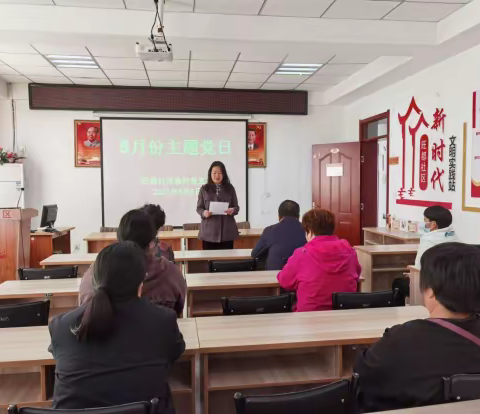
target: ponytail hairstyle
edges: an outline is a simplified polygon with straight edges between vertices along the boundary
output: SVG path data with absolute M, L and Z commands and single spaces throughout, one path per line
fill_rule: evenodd
M 106 340 L 112 333 L 115 326 L 114 321 L 116 303 L 128 300 L 138 296 L 138 290 L 145 277 L 147 271 L 145 251 L 133 241 L 126 241 L 107 246 L 99 254 L 94 264 L 93 287 L 93 295 L 89 301 L 83 313 L 77 322 L 77 326 L 72 328 L 72 332 L 79 341 Z

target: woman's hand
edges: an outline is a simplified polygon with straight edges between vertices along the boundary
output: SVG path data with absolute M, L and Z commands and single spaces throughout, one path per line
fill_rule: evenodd
M 212 214 L 210 211 L 206 210 L 205 210 L 203 214 L 204 218 L 208 218 L 213 215 Z
M 224 212 L 228 215 L 233 215 L 235 213 L 235 209 L 234 208 L 230 208 L 228 209 Z

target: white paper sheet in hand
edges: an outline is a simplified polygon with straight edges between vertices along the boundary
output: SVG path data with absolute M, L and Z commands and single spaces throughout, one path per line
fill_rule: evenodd
M 214 215 L 226 215 L 225 211 L 229 208 L 229 203 L 225 202 L 217 202 L 211 201 L 209 207 L 209 211 Z

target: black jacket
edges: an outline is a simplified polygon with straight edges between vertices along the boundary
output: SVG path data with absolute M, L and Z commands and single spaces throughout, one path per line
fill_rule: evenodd
M 266 270 L 281 270 L 284 266 L 286 262 L 296 249 L 305 245 L 306 241 L 305 231 L 298 219 L 291 217 L 286 217 L 277 224 L 265 228 L 260 239 L 251 254 L 253 258 L 266 259 Z
M 415 320 L 387 329 L 382 339 L 358 357 L 354 371 L 360 375 L 360 403 L 364 412 L 382 411 L 444 403 L 442 378 L 458 374 L 480 373 L 480 347 L 471 341 L 448 329 L 428 320 Z M 447 320 L 480 337 L 480 320 L 478 315 L 465 320 Z
M 52 343 L 50 349 L 56 362 L 53 408 L 60 409 L 79 409 L 109 406 L 140 401 L 148 401 L 155 397 L 159 398 L 159 414 L 170 414 L 174 412 L 171 394 L 167 379 L 170 368 L 185 350 L 185 343 L 178 327 L 175 312 L 164 307 L 153 305 L 142 299 L 136 298 L 117 305 L 113 335 L 104 342 L 92 341 L 80 343 L 70 330 L 77 324 L 77 319 L 84 311 L 86 304 L 72 311 L 54 318 L 49 326 Z

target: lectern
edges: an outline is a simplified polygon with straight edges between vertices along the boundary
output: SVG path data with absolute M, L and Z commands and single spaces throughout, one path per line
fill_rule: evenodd
M 20 267 L 29 267 L 30 257 L 30 240 L 31 218 L 38 216 L 38 211 L 34 209 L 0 209 L 0 283 L 9 280 L 13 280 L 17 279 L 17 269 Z

